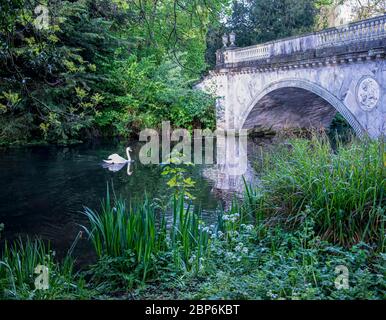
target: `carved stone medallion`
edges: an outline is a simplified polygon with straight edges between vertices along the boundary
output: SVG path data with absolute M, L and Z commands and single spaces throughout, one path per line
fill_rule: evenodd
M 361 108 L 365 111 L 370 111 L 376 108 L 380 98 L 381 89 L 379 84 L 374 78 L 370 77 L 364 77 L 358 83 L 356 92 L 357 100 Z

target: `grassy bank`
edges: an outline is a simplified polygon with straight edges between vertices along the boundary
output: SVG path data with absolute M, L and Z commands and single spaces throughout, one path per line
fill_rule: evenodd
M 228 211 L 219 210 L 217 224 L 207 225 L 202 221 L 200 208 L 192 208 L 182 195 L 162 204 L 146 200 L 137 204 L 128 204 L 108 193 L 99 210 L 84 209 L 90 223 L 85 228 L 98 258 L 95 264 L 78 273 L 73 270 L 73 262 L 69 257 L 63 262 L 56 261 L 52 251 L 40 241 L 11 244 L 3 253 L 0 266 L 0 286 L 2 297 L 7 299 L 44 298 L 48 299 L 63 298 L 184 299 L 386 299 L 385 210 L 385 170 L 383 160 L 383 142 L 362 142 L 354 140 L 333 150 L 327 139 L 314 137 L 310 140 L 292 139 L 264 154 L 264 158 L 257 164 L 263 184 L 258 188 L 246 187 L 244 201 L 235 201 Z M 46 291 L 34 290 L 34 268 L 36 264 L 48 265 L 51 271 L 52 288 Z M 341 273 L 348 275 L 348 287 L 342 286 Z
M 276 219 L 280 218 L 293 225 L 300 223 L 307 217 L 314 219 L 317 234 L 324 239 L 344 246 L 348 246 L 362 241 L 384 248 L 385 244 L 384 224 L 386 203 L 385 186 L 386 167 L 383 162 L 383 157 L 385 146 L 383 142 L 365 141 L 353 141 L 344 145 L 338 144 L 333 151 L 327 138 L 314 137 L 310 140 L 293 139 L 284 145 L 280 145 L 268 156 L 264 159 L 262 180 L 264 185 L 264 192 L 260 194 L 262 204 L 257 210 L 263 210 L 265 215 L 272 216 Z

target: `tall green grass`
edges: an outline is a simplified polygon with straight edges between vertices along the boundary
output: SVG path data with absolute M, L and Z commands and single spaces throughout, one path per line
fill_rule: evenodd
M 200 212 L 194 210 L 186 204 L 183 197 L 173 198 L 170 210 L 165 209 L 157 213 L 153 204 L 146 200 L 139 203 L 128 205 L 123 201 L 118 199 L 112 199 L 108 189 L 105 201 L 103 200 L 100 212 L 87 208 L 84 212 L 89 221 L 89 226 L 83 226 L 87 233 L 99 258 L 106 257 L 123 257 L 129 252 L 133 254 L 135 258 L 134 266 L 141 269 L 144 282 L 157 262 L 158 255 L 166 252 L 170 252 L 177 267 L 187 270 L 198 267 L 199 259 L 206 254 L 209 241 L 208 232 L 201 227 Z M 170 222 L 167 218 L 167 214 L 173 218 Z M 191 259 L 194 255 L 195 261 Z
M 32 240 L 27 237 L 26 241 L 19 239 L 10 244 L 6 242 L 3 252 L 0 258 L 0 297 L 10 299 L 55 299 L 59 297 L 70 297 L 78 287 L 78 283 L 74 279 L 72 259 L 68 257 L 60 264 L 55 261 L 54 255 L 49 246 L 39 239 Z M 47 267 L 49 272 L 49 286 L 48 290 L 39 290 L 35 285 L 35 280 L 38 275 L 35 272 L 36 267 L 40 265 Z
M 285 217 L 288 223 L 297 223 L 303 221 L 306 215 L 312 215 L 319 235 L 325 239 L 343 245 L 348 245 L 362 241 L 385 246 L 385 210 L 386 206 L 385 183 L 385 176 L 386 172 L 383 161 L 383 141 L 361 141 L 353 139 L 349 144 L 338 143 L 334 151 L 326 137 L 314 136 L 311 140 L 301 139 L 290 139 L 288 143 L 274 151 L 267 157 L 262 177 L 262 181 L 264 190 L 263 201 L 260 195 L 254 195 L 247 188 L 247 198 L 259 213 L 264 212 L 268 216 L 274 216 Z M 259 202 L 257 206 L 253 203 L 257 198 Z
M 170 228 L 165 224 L 162 232 L 170 234 L 170 248 L 173 252 L 178 267 L 184 269 L 189 269 L 189 264 L 193 265 L 196 271 L 200 269 L 200 259 L 206 257 L 208 252 L 209 240 L 209 230 L 204 227 L 204 223 L 200 220 L 201 212 L 200 208 L 191 208 L 190 201 L 187 205 L 184 196 L 177 197 L 179 198 L 174 197 L 172 204 L 173 219 Z

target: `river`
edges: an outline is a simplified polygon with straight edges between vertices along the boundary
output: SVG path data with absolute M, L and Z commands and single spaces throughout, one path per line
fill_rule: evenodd
M 84 205 L 97 210 L 102 199 L 106 194 L 107 184 L 113 187 L 115 194 L 126 200 L 141 199 L 146 194 L 149 199 L 166 199 L 171 192 L 166 183 L 169 179 L 162 175 L 163 165 L 143 165 L 138 158 L 139 151 L 142 145 L 135 141 L 126 142 L 116 141 L 97 141 L 69 147 L 56 147 L 52 146 L 9 148 L 0 149 L 0 178 L 2 185 L 0 196 L 0 221 L 5 227 L 2 238 L 12 241 L 20 236 L 24 238 L 37 236 L 52 243 L 52 248 L 61 255 L 67 252 L 77 235 L 82 229 L 80 225 L 87 225 L 87 221 L 82 212 Z M 228 173 L 226 165 L 196 165 L 189 168 L 189 175 L 196 183 L 192 192 L 195 204 L 201 205 L 207 219 L 216 218 L 216 210 L 220 204 L 224 206 L 236 195 L 240 196 L 243 186 L 242 177 Z M 133 148 L 132 156 L 134 161 L 129 169 L 125 165 L 116 173 L 103 166 L 101 161 L 113 153 L 125 154 L 124 150 L 128 144 Z M 77 260 L 89 260 L 92 255 L 87 241 L 80 241 L 76 249 Z M 245 175 L 250 182 L 254 180 L 251 159 L 248 163 L 248 171 Z M 254 152 L 250 152 L 248 143 L 248 153 L 253 157 Z

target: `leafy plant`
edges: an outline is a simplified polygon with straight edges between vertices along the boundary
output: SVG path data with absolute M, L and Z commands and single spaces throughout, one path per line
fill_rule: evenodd
M 178 154 L 173 154 L 170 158 L 168 164 L 163 168 L 162 175 L 170 178 L 167 184 L 170 189 L 173 190 L 174 195 L 178 198 L 182 196 L 188 199 L 193 200 L 196 198 L 188 191 L 195 186 L 195 182 L 190 177 L 186 177 L 187 170 L 186 168 L 190 166 L 194 166 L 194 164 L 190 162 L 184 162 L 184 155 L 180 153 Z

